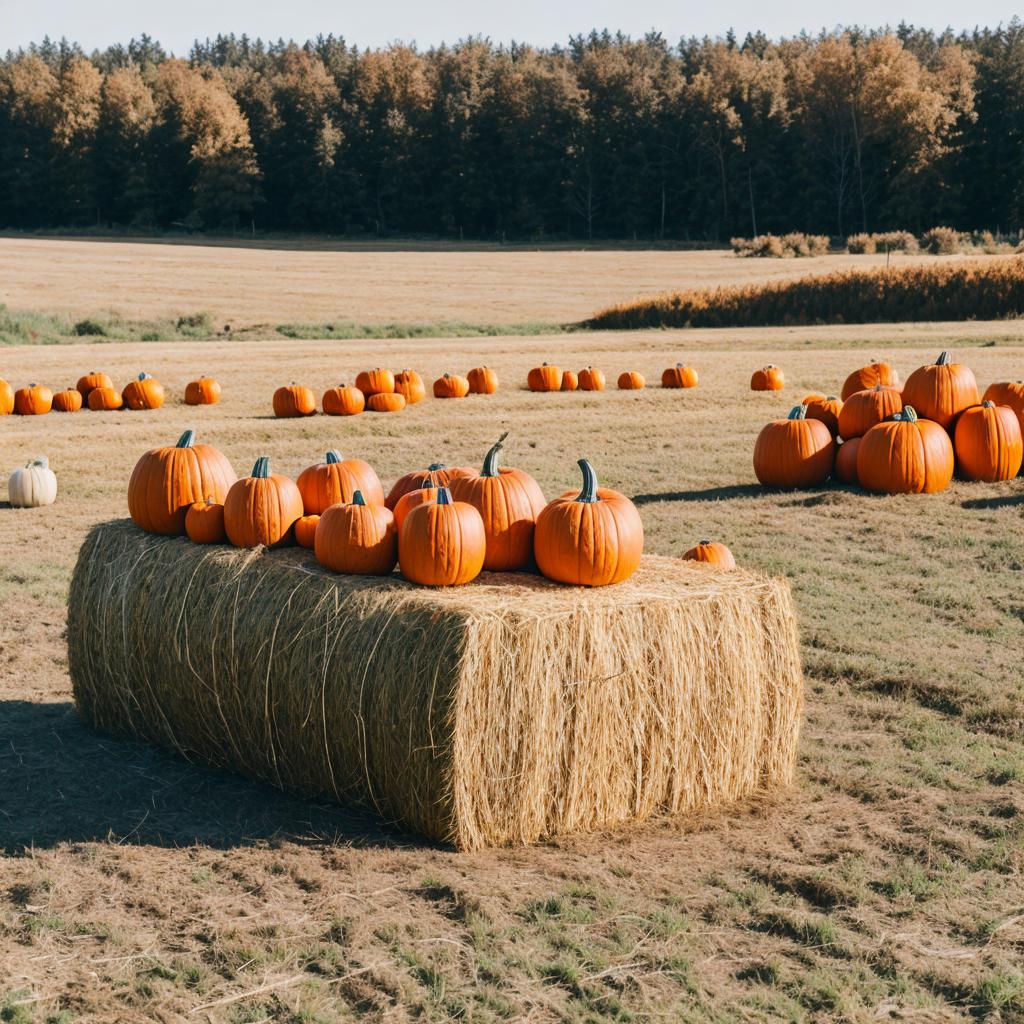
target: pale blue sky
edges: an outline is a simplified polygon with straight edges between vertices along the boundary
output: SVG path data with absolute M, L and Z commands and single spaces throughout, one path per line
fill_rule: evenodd
M 566 41 L 568 36 L 597 26 L 639 35 L 655 27 L 673 43 L 682 35 L 723 34 L 730 26 L 740 35 L 759 27 L 774 36 L 855 23 L 874 26 L 903 20 L 935 28 L 968 28 L 1008 21 L 1021 6 L 1004 0 L 981 0 L 968 4 L 946 0 L 852 0 L 824 5 L 814 0 L 798 0 L 769 4 L 752 0 L 726 0 L 718 3 L 658 0 L 621 0 L 584 3 L 579 0 L 506 0 L 500 4 L 457 0 L 367 0 L 331 3 L 326 0 L 175 0 L 156 4 L 135 0 L 0 0 L 0 52 L 40 39 L 46 34 L 74 39 L 89 49 L 146 32 L 180 55 L 194 38 L 232 31 L 266 38 L 291 37 L 300 41 L 319 32 L 335 32 L 362 46 L 378 46 L 399 38 L 426 46 L 470 34 L 484 34 L 498 41 L 518 40 L 543 45 Z

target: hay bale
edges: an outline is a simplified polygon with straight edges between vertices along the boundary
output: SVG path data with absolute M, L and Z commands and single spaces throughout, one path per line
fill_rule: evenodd
M 126 519 L 94 527 L 81 549 L 69 597 L 68 638 L 70 670 L 79 711 L 98 729 L 132 735 L 303 794 L 327 793 L 341 801 L 368 804 L 389 819 L 463 849 L 533 842 L 547 836 L 702 808 L 789 783 L 793 775 L 802 698 L 802 679 L 792 605 L 785 581 L 743 571 L 718 572 L 674 559 L 646 557 L 634 577 L 622 585 L 592 590 L 569 588 L 525 574 L 486 574 L 467 587 L 436 590 L 411 586 L 402 580 L 340 576 L 324 571 L 305 550 L 240 550 L 145 534 Z

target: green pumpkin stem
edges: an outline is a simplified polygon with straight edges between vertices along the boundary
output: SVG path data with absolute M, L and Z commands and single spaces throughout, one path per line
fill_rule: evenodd
M 935 365 L 947 365 L 951 363 L 951 355 L 949 351 L 944 350 L 940 354 L 936 361 Z
M 508 435 L 508 430 L 501 435 L 497 441 L 488 451 L 485 456 L 481 473 L 481 477 L 494 477 L 499 476 L 498 463 L 498 456 Z
M 698 546 L 709 546 L 712 542 L 707 539 L 702 539 L 698 541 Z
M 445 464 L 441 463 L 433 463 L 428 466 L 428 472 L 432 473 L 446 468 Z
M 908 405 L 903 408 L 902 413 L 895 415 L 905 422 L 917 422 L 918 418 L 917 412 L 913 407 Z
M 358 489 L 354 491 L 351 504 L 359 506 L 365 506 L 366 504 L 362 491 Z
M 137 379 L 141 381 L 148 379 L 150 379 L 152 375 L 144 371 L 139 373 Z
M 269 477 L 269 457 L 265 456 L 259 457 L 254 465 L 251 475 L 254 478 L 264 479 Z
M 438 490 L 436 500 L 436 504 L 441 505 L 452 505 L 451 493 L 447 487 L 440 487 Z
M 788 420 L 801 420 L 806 419 L 807 405 L 799 405 L 793 407 L 788 416 Z
M 995 403 L 990 400 L 986 400 L 982 402 L 982 407 L 987 408 L 995 408 Z
M 178 440 L 175 447 L 180 448 L 189 448 L 193 447 L 195 439 L 195 434 L 194 430 L 190 428 L 185 430 Z
M 341 453 L 334 449 L 330 449 L 326 454 L 325 459 L 326 464 L 331 465 L 340 463 L 342 460 Z
M 580 459 L 577 464 L 582 471 L 583 479 L 583 483 L 581 491 L 575 500 L 579 502 L 588 503 L 594 503 L 599 501 L 597 490 L 598 484 L 596 474 L 591 464 L 585 459 Z

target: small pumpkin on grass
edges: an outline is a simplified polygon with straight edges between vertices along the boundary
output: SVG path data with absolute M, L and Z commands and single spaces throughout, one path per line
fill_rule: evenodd
M 24 466 L 12 471 L 8 480 L 8 497 L 11 506 L 15 508 L 33 508 L 46 506 L 54 503 L 57 495 L 57 479 L 49 464 L 47 456 L 40 456 L 30 461 Z
M 834 468 L 835 442 L 827 426 L 819 420 L 806 418 L 806 406 L 793 407 L 787 419 L 771 421 L 761 431 L 756 441 L 753 460 L 755 473 L 759 481 L 766 486 L 786 488 L 797 488 L 813 486 L 825 482 Z
M 879 385 L 888 387 L 899 388 L 899 375 L 889 363 L 873 361 L 871 363 L 852 372 L 845 380 L 840 393 L 841 400 L 845 401 L 853 394 L 859 391 L 867 390 Z
M 316 529 L 314 547 L 317 560 L 335 572 L 362 575 L 386 575 L 392 573 L 398 558 L 398 545 L 393 513 L 383 505 L 367 504 L 361 491 L 357 490 L 350 503 L 334 504 L 322 514 Z
M 845 440 L 862 436 L 876 424 L 890 418 L 903 409 L 903 395 L 894 388 L 883 385 L 877 385 L 869 389 L 853 393 L 843 403 L 837 416 L 839 435 Z
M 859 483 L 857 472 L 857 457 L 862 437 L 853 437 L 843 441 L 838 448 L 836 455 L 834 473 L 835 478 L 841 482 L 847 484 L 855 485 Z
M 634 504 L 624 495 L 611 489 L 599 488 L 595 471 L 585 458 L 577 461 L 583 476 L 583 485 L 579 493 L 568 492 L 550 502 L 538 515 L 534 538 L 534 554 L 541 573 L 551 579 L 572 585 L 601 586 L 622 582 L 633 574 L 640 562 L 644 538 L 642 521 Z
M 947 431 L 937 423 L 918 417 L 913 405 L 905 405 L 903 410 L 884 422 L 875 425 L 862 437 L 857 454 L 857 475 L 860 485 L 868 490 L 893 494 L 902 493 L 934 493 L 945 489 L 951 481 L 954 469 L 954 450 Z
M 193 406 L 218 404 L 222 393 L 221 385 L 213 378 L 206 376 L 202 376 L 186 384 L 185 397 L 185 404 Z
M 576 391 L 579 386 L 578 374 L 574 371 L 570 370 L 563 371 L 560 390 L 569 392 Z
M 833 396 L 808 396 L 802 404 L 806 407 L 806 414 L 808 418 L 820 420 L 827 426 L 834 438 L 839 432 L 839 417 L 843 404 L 841 400 Z
M 230 488 L 224 500 L 224 520 L 227 537 L 234 546 L 244 548 L 260 546 L 273 547 L 285 545 L 293 540 L 293 525 L 303 514 L 302 497 L 295 483 L 286 476 L 270 473 L 269 458 L 265 456 L 258 458 L 250 476 L 237 480 Z
M 990 400 L 964 410 L 957 420 L 954 438 L 954 449 L 960 473 L 968 479 L 992 482 L 1012 479 L 1019 472 L 1024 454 L 1024 443 L 1017 414 L 1008 406 L 999 406 Z
M 361 390 L 368 397 L 375 394 L 393 393 L 395 389 L 395 377 L 393 371 L 380 367 L 362 371 L 356 377 L 355 386 Z
M 604 372 L 598 368 L 591 366 L 587 366 L 579 372 L 578 377 L 580 390 L 591 392 L 592 391 L 601 391 L 605 390 L 606 384 L 606 378 Z
M 208 496 L 205 500 L 196 502 L 188 507 L 185 518 L 185 532 L 191 541 L 202 544 L 214 544 L 223 543 L 226 538 L 224 522 L 224 505 Z
M 724 569 L 732 569 L 736 567 L 735 559 L 729 548 L 722 543 L 704 539 L 698 541 L 697 545 L 688 550 L 683 556 L 684 560 L 692 560 L 712 565 Z
M 15 400 L 15 392 L 11 385 L 4 379 L 0 379 L 0 415 L 5 415 L 12 414 L 14 410 Z
M 468 380 L 460 375 L 445 373 L 433 383 L 433 397 L 441 399 L 462 398 L 468 395 L 470 388 Z
M 121 393 L 111 387 L 98 387 L 91 390 L 88 397 L 88 408 L 93 411 L 113 411 L 121 409 L 124 403 Z
M 76 388 L 70 388 L 54 393 L 52 401 L 52 407 L 55 411 L 62 412 L 74 412 L 82 410 L 83 400 L 81 393 Z
M 385 505 L 393 511 L 401 497 L 408 492 L 425 487 L 439 487 L 448 486 L 456 477 L 473 475 L 474 470 L 464 467 L 447 467 L 441 463 L 433 463 L 427 469 L 414 471 L 404 475 L 397 480 L 386 496 Z
M 426 396 L 425 385 L 420 374 L 413 370 L 407 369 L 395 374 L 395 392 L 401 394 L 409 405 L 415 404 L 423 400 Z
M 91 372 L 80 377 L 76 384 L 76 388 L 82 395 L 83 401 L 87 402 L 90 393 L 95 389 L 100 387 L 113 389 L 114 385 L 111 379 L 107 374 L 95 371 Z
M 370 412 L 387 413 L 400 412 L 406 408 L 406 400 L 400 392 L 379 392 L 369 395 L 366 401 L 366 407 Z
M 529 371 L 527 381 L 529 390 L 536 392 L 550 392 L 559 390 L 561 383 L 561 370 L 558 366 L 544 362 L 539 366 L 533 368 Z
M 274 392 L 272 403 L 274 415 L 279 418 L 294 418 L 312 415 L 316 412 L 316 397 L 311 388 L 293 383 L 280 387 Z
M 316 531 L 321 518 L 321 515 L 312 515 L 304 515 L 295 521 L 294 532 L 296 543 L 303 548 L 314 549 Z
M 356 490 L 361 490 L 368 503 L 380 505 L 384 504 L 383 487 L 374 469 L 362 459 L 343 459 L 337 450 L 331 449 L 326 453 L 324 461 L 304 469 L 300 474 L 296 482 L 306 514 L 321 514 L 330 506 L 337 503 L 349 503 L 353 501 Z
M 129 382 L 122 391 L 122 397 L 125 405 L 128 409 L 138 411 L 159 409 L 163 404 L 165 397 L 164 389 L 158 380 L 147 372 L 141 372 L 135 380 Z
M 753 391 L 772 391 L 784 389 L 785 384 L 783 371 L 777 366 L 773 364 L 769 364 L 753 372 L 750 386 Z
M 19 415 L 42 415 L 50 412 L 52 405 L 53 394 L 50 388 L 32 383 L 27 387 L 19 388 L 14 395 L 14 412 Z
M 972 371 L 966 365 L 953 363 L 949 351 L 943 351 L 934 364 L 922 366 L 910 374 L 903 388 L 902 397 L 904 404 L 912 406 L 920 418 L 937 423 L 947 429 L 963 410 L 980 402 L 976 380 Z
M 499 386 L 498 376 L 494 370 L 484 365 L 470 370 L 467 375 L 470 393 L 475 394 L 487 395 L 496 393 Z
M 402 575 L 412 582 L 429 586 L 463 585 L 476 578 L 482 569 L 486 551 L 486 538 L 483 520 L 476 508 L 466 503 L 453 501 L 449 489 L 443 486 L 438 489 L 435 501 L 413 508 L 405 517 L 399 537 L 398 556 Z
M 665 368 L 662 375 L 662 388 L 679 389 L 697 387 L 699 382 L 697 371 L 691 367 L 678 362 L 674 367 Z
M 640 390 L 644 388 L 646 382 L 644 376 L 637 371 L 625 371 L 619 375 L 617 383 L 619 389 L 626 390 Z
M 325 391 L 322 397 L 322 406 L 324 414 L 331 415 L 347 416 L 361 414 L 365 408 L 366 400 L 362 391 L 355 387 L 343 383 Z

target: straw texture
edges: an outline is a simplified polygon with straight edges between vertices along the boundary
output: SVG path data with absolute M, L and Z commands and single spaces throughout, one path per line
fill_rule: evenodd
M 415 587 L 401 580 L 334 575 L 322 569 L 306 551 L 211 547 L 143 533 L 126 519 L 94 527 L 80 551 L 69 598 L 68 637 L 70 671 L 78 707 L 95 728 L 136 736 L 300 793 L 327 793 L 342 801 L 369 804 L 389 819 L 463 849 L 533 842 L 554 834 L 607 826 L 714 805 L 791 782 L 802 706 L 802 681 L 794 615 L 786 581 L 743 571 L 722 572 L 694 563 L 647 556 L 629 582 L 595 590 L 565 587 L 527 574 L 485 574 L 470 586 L 438 590 Z

